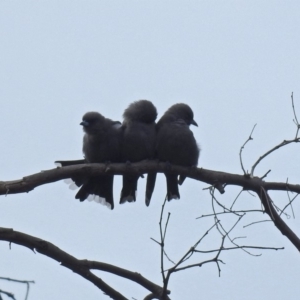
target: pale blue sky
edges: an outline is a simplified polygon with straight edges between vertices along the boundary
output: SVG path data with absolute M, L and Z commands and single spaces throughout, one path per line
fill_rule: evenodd
M 168 107 L 175 103 L 184 102 L 192 107 L 199 127 L 192 130 L 202 149 L 198 167 L 242 174 L 238 155 L 240 147 L 248 137 L 253 125 L 257 123 L 253 140 L 243 152 L 245 166 L 248 170 L 260 155 L 283 140 L 293 138 L 295 132 L 290 96 L 293 90 L 300 119 L 300 60 L 299 56 L 300 24 L 300 5 L 298 1 L 52 1 L 0 1 L 0 84 L 2 142 L 0 160 L 0 180 L 10 180 L 55 167 L 53 162 L 58 159 L 76 159 L 81 157 L 82 131 L 79 125 L 82 115 L 89 110 L 95 110 L 112 119 L 121 120 L 123 111 L 133 100 L 149 99 L 156 105 L 160 117 Z M 117 176 L 114 190 L 116 206 L 114 211 L 90 202 L 79 203 L 64 183 L 59 182 L 37 188 L 31 193 L 1 197 L 0 226 L 13 228 L 49 241 L 78 258 L 104 261 L 136 272 L 161 285 L 159 248 L 149 237 L 159 238 L 158 222 L 165 191 L 165 178 L 160 175 L 150 208 L 144 205 L 144 192 L 145 180 L 140 180 L 137 203 L 119 206 L 118 201 L 122 179 Z M 284 247 L 284 251 L 264 251 L 262 257 L 252 257 L 240 251 L 225 252 L 220 256 L 224 263 L 220 279 L 215 264 L 172 275 L 170 286 L 172 300 L 225 299 L 288 299 L 299 299 L 299 253 L 291 244 L 270 222 L 243 229 L 243 225 L 266 218 L 260 215 L 253 215 L 244 220 L 233 236 L 248 236 L 241 244 Z M 31 279 L 36 281 L 30 292 L 30 300 L 45 299 L 108 299 L 93 285 L 50 259 L 19 246 L 0 242 L 0 275 L 18 279 Z M 168 254 L 177 261 L 212 224 L 212 219 L 196 220 L 198 216 L 211 212 L 210 197 L 203 183 L 187 180 L 181 188 L 181 200 L 168 203 L 166 211 L 172 212 L 166 243 Z M 260 176 L 272 169 L 266 180 L 299 183 L 299 145 L 291 145 L 274 153 L 259 165 L 255 175 Z M 143 299 L 148 293 L 144 289 L 126 281 L 103 273 L 100 277 L 129 298 Z M 244 192 L 236 205 L 260 208 L 259 200 Z M 23 299 L 25 288 L 0 281 L 0 289 L 12 291 L 18 299 Z M 217 195 L 218 199 L 229 206 L 240 189 L 227 186 L 225 195 Z M 299 204 L 294 204 L 297 219 L 285 220 L 299 236 Z M 203 243 L 203 249 L 219 246 L 220 238 L 214 233 Z M 271 193 L 279 207 L 287 203 L 286 193 Z M 226 218 L 223 223 L 229 227 L 235 220 Z M 208 258 L 199 256 L 199 261 Z

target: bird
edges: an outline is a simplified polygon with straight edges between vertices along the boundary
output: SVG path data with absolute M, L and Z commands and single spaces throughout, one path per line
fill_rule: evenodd
M 121 124 L 119 121 L 113 121 L 110 119 L 106 118 L 98 112 L 88 112 L 83 116 L 81 124 L 82 124 L 84 133 L 82 150 L 85 157 L 85 160 L 67 161 L 59 161 L 55 162 L 62 166 L 66 166 L 74 164 L 91 163 L 99 163 L 120 162 Z M 113 191 L 113 175 L 100 175 L 87 177 L 82 175 L 74 176 L 71 179 L 75 182 L 76 186 L 82 186 L 74 198 L 83 201 L 88 198 L 101 203 L 112 209 L 114 208 Z
M 139 100 L 130 104 L 125 110 L 123 114 L 122 132 L 121 155 L 122 161 L 127 163 L 136 162 L 147 159 L 153 159 L 155 154 L 155 142 L 156 136 L 155 121 L 157 116 L 157 112 L 156 108 L 151 101 L 145 100 Z M 120 198 L 120 203 L 131 202 L 136 201 L 136 196 L 137 184 L 139 177 L 139 175 L 124 174 L 123 177 L 123 185 Z M 149 173 L 147 176 L 147 182 L 149 177 L 156 176 L 156 174 Z M 146 191 L 146 198 L 147 196 L 147 189 Z M 148 189 L 148 182 L 147 187 Z
M 157 132 L 156 145 L 156 155 L 159 161 L 167 162 L 171 164 L 189 167 L 196 166 L 198 163 L 200 149 L 189 126 L 192 125 L 199 126 L 194 119 L 194 115 L 192 109 L 187 104 L 179 103 L 170 107 L 160 119 L 157 123 L 156 128 Z M 185 175 L 165 173 L 167 185 L 167 197 L 168 201 L 175 199 L 180 199 L 178 184 L 182 184 L 185 178 Z M 178 182 L 178 175 L 180 175 L 180 178 Z

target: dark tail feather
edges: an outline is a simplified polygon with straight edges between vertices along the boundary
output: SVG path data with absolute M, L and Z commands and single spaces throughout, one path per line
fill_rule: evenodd
M 186 176 L 182 175 L 179 176 L 178 184 L 180 185 L 184 184 L 183 183 L 186 178 Z
M 95 195 L 105 199 L 105 203 L 106 202 L 110 204 L 110 209 L 114 209 L 113 194 L 113 176 L 110 176 L 106 175 L 104 176 L 98 176 L 90 178 L 84 183 L 76 195 L 75 198 L 81 200 L 79 201 L 83 201 L 88 198 L 89 195 Z
M 75 199 L 79 199 L 81 202 L 87 199 L 90 194 L 92 194 L 92 192 L 96 183 L 95 180 L 95 178 L 89 178 L 84 182 L 82 186 L 77 193 L 75 197 Z
M 146 196 L 145 200 L 146 206 L 149 206 L 154 189 L 156 180 L 157 173 L 148 173 L 147 177 L 146 192 Z
M 94 188 L 93 194 L 97 195 L 102 198 L 104 198 L 106 202 L 110 204 L 111 207 L 109 208 L 114 209 L 113 190 L 113 184 L 114 176 L 108 175 L 110 176 L 101 176 L 100 181 L 96 186 L 95 184 L 95 190 Z
M 86 178 L 86 176 L 79 175 L 71 177 L 77 186 L 82 186 L 78 192 L 75 197 L 81 201 L 83 201 L 87 199 L 89 195 L 95 195 L 105 199 L 106 202 L 110 204 L 110 208 L 112 209 L 114 208 L 113 193 L 113 176 L 107 176 L 109 175 L 102 176 L 98 176 L 90 178 Z M 62 167 L 87 163 L 85 159 L 79 160 L 59 161 L 55 161 L 56 164 L 60 164 Z
M 140 176 L 130 175 L 123 175 L 123 185 L 121 193 L 120 202 L 121 205 L 127 201 L 130 202 L 136 201 L 136 196 L 137 184 L 139 177 Z
M 60 164 L 62 168 L 63 167 L 73 165 L 75 165 L 87 163 L 85 159 L 80 159 L 82 160 L 76 160 L 60 161 L 55 161 L 55 164 Z
M 167 195 L 168 201 L 169 201 L 173 199 L 180 199 L 180 196 L 178 186 L 178 178 L 177 180 L 178 175 L 170 174 L 165 174 L 167 183 Z

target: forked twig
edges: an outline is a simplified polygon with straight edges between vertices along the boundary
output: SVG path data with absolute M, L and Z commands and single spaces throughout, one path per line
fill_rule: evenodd
M 168 215 L 168 217 L 166 222 L 164 231 L 163 232 L 162 223 L 163 215 L 165 206 L 167 199 L 167 197 L 166 197 L 162 206 L 160 218 L 159 225 L 160 229 L 160 233 L 161 243 L 160 241 L 161 249 L 161 272 L 163 279 L 164 286 L 166 280 L 164 272 L 164 261 L 163 257 L 165 252 L 164 247 L 165 238 L 166 234 L 167 227 L 169 220 L 170 216 L 170 212 Z
M 26 291 L 25 300 L 29 299 L 28 298 L 29 291 L 30 287 L 30 283 L 35 283 L 35 281 L 22 280 L 18 280 L 5 277 L 0 277 L 0 280 L 4 280 L 13 282 L 22 283 L 26 284 L 27 288 Z
M 293 111 L 295 119 L 293 119 L 294 122 L 297 127 L 296 136 L 295 134 L 295 139 L 297 139 L 299 130 L 300 128 L 300 124 L 299 124 L 295 110 L 293 95 L 293 91 L 291 95 L 292 105 Z
M 242 152 L 245 146 L 249 141 L 253 140 L 252 135 L 257 124 L 256 123 L 253 127 L 249 137 L 248 138 L 242 146 L 241 146 L 239 154 L 240 161 L 241 167 L 244 173 L 244 175 L 247 175 L 247 173 L 244 168 L 242 160 Z
M 0 291 L 0 300 L 2 300 L 3 299 L 1 295 L 2 294 L 3 294 L 10 298 L 14 300 L 16 300 L 16 299 L 12 293 L 1 290 Z
M 261 156 L 259 158 L 253 165 L 251 169 L 250 177 L 253 178 L 254 171 L 256 167 L 263 159 L 276 150 L 282 147 L 292 143 L 299 142 L 300 142 L 300 138 L 296 138 L 292 140 L 285 140 L 271 149 Z
M 258 221 L 252 222 L 248 224 L 243 226 L 243 228 L 245 228 L 255 224 L 267 222 L 271 222 L 271 220 L 262 220 Z
M 223 250 L 234 250 L 246 248 L 249 249 L 254 249 L 271 250 L 282 250 L 285 248 L 283 247 L 271 247 L 253 246 L 245 246 L 237 245 L 239 246 L 231 247 L 223 247 L 222 251 Z M 207 251 L 201 250 L 195 250 L 195 252 L 200 253 L 211 253 L 219 251 L 219 249 L 216 249 L 212 250 L 205 250 Z
M 280 148 L 289 144 L 294 143 L 300 142 L 300 137 L 298 137 L 299 129 L 300 129 L 300 125 L 298 121 L 295 109 L 294 101 L 293 96 L 293 91 L 291 95 L 291 96 L 294 118 L 293 120 L 297 128 L 295 138 L 290 140 L 285 140 L 274 147 L 268 151 L 260 157 L 258 159 L 253 165 L 251 169 L 250 177 L 253 178 L 254 171 L 256 167 L 263 159 L 276 150 Z M 266 176 L 268 173 L 265 175 Z

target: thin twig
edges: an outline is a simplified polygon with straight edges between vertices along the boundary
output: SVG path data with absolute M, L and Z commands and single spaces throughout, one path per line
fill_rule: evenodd
M 19 283 L 23 283 L 26 284 L 27 288 L 26 291 L 25 300 L 29 299 L 28 298 L 29 291 L 30 287 L 30 283 L 35 283 L 35 281 L 19 280 L 3 277 L 0 277 L 0 280 L 5 280 Z
M 299 194 L 296 194 L 290 201 L 289 199 L 289 203 L 282 209 L 282 213 L 279 215 L 281 215 L 288 206 L 291 206 L 291 208 L 293 215 L 294 220 L 295 218 L 294 211 L 292 206 L 292 202 L 296 199 L 297 196 L 298 198 Z M 290 197 L 289 198 L 290 200 Z
M 14 300 L 16 300 L 16 299 L 13 294 L 2 290 L 0 290 L 0 296 L 2 300 L 1 293 Z
M 165 281 L 166 279 L 164 273 L 164 262 L 163 258 L 164 254 L 164 236 L 162 228 L 162 221 L 163 217 L 164 209 L 167 199 L 167 197 L 166 196 L 162 206 L 160 218 L 159 225 L 160 229 L 160 233 L 161 243 L 160 242 L 161 250 L 161 272 L 163 280 L 164 285 L 165 285 Z
M 283 208 L 282 213 L 283 213 L 285 209 L 289 206 L 291 207 L 292 215 L 293 213 L 293 218 L 295 219 L 294 209 L 293 208 L 292 203 L 296 198 L 299 194 L 297 194 L 293 197 L 292 201 L 289 194 L 288 186 L 287 187 L 287 194 L 289 201 L 289 203 Z M 288 178 L 286 182 L 288 184 Z
M 231 211 L 236 201 L 239 197 L 243 191 L 243 188 L 238 194 L 234 200 L 230 208 Z
M 299 124 L 295 110 L 293 95 L 293 91 L 291 95 L 292 105 L 293 111 L 295 119 L 293 119 L 294 122 L 297 127 L 296 136 L 295 134 L 295 139 L 297 139 L 299 130 L 300 128 L 300 124 Z
M 230 214 L 234 213 L 235 215 L 240 216 L 239 213 L 244 213 L 257 212 L 264 213 L 264 211 L 262 210 L 258 210 L 254 209 L 252 210 L 248 210 L 232 211 L 226 211 L 220 212 L 213 214 L 214 213 L 210 214 L 202 215 L 202 216 L 195 218 L 198 219 L 204 218 L 206 217 L 210 217 L 215 215 Z
M 237 245 L 239 246 L 231 247 L 230 247 L 225 248 L 224 246 L 222 250 L 235 250 L 245 248 L 254 249 L 271 250 L 282 250 L 286 248 L 282 247 L 270 247 L 252 246 L 243 246 Z M 219 249 L 215 249 L 213 250 L 196 250 L 193 252 L 202 253 L 211 253 L 219 251 Z
M 300 138 L 296 138 L 292 140 L 285 140 L 268 151 L 260 157 L 259 158 L 254 164 L 251 169 L 250 177 L 253 178 L 254 171 L 256 167 L 263 159 L 276 150 L 291 143 L 300 142 Z
M 293 112 L 294 114 L 294 118 L 293 120 L 295 124 L 297 127 L 295 138 L 291 140 L 285 140 L 268 151 L 260 157 L 259 158 L 254 164 L 251 169 L 251 173 L 250 174 L 251 178 L 253 178 L 254 170 L 259 163 L 267 156 L 276 150 L 291 143 L 300 142 L 300 138 L 298 136 L 300 125 L 298 121 L 295 109 L 293 95 L 293 91 L 291 95 L 291 96 Z M 266 176 L 268 174 L 267 172 Z
M 268 170 L 265 174 L 266 175 L 263 175 L 260 179 L 262 180 L 267 177 L 267 176 L 271 171 L 272 170 Z
M 300 239 L 282 219 L 277 213 L 273 206 L 271 205 L 270 204 L 271 199 L 264 187 L 261 187 L 257 192 L 257 194 L 261 200 L 266 212 L 270 217 L 273 221 L 276 227 L 283 235 L 287 237 L 292 244 L 300 251 Z
M 243 226 L 243 228 L 245 228 L 255 224 L 266 222 L 271 222 L 271 220 L 262 220 L 260 221 L 256 221 Z
M 239 154 L 240 161 L 241 167 L 244 173 L 244 175 L 247 175 L 247 173 L 244 168 L 242 158 L 242 152 L 246 144 L 251 140 L 253 140 L 252 135 L 253 132 L 257 124 L 256 123 L 253 127 L 252 131 L 251 131 L 250 135 L 243 145 L 241 146 Z
M 215 258 L 211 260 L 195 264 L 188 266 L 181 267 L 179 268 L 180 265 L 192 256 L 195 251 L 195 249 L 201 242 L 209 233 L 213 228 L 217 226 L 217 223 L 214 223 L 203 235 L 192 247 L 188 250 L 176 264 L 175 266 L 165 271 L 168 271 L 166 278 L 166 283 L 168 283 L 170 279 L 171 274 L 178 271 L 197 266 L 200 266 L 205 263 L 212 262 L 216 262 L 216 258 Z
M 246 214 L 245 212 L 243 215 L 236 215 L 238 216 L 238 220 L 236 222 L 228 232 L 223 226 L 221 222 L 219 223 L 217 228 L 219 232 L 222 236 L 224 239 L 224 237 L 228 237 L 229 241 L 235 246 L 238 247 L 239 245 L 233 241 L 237 238 L 232 239 L 229 234 L 237 225 Z M 241 250 L 252 256 L 258 256 L 251 253 L 244 248 L 241 248 Z M 215 191 L 211 191 L 212 196 L 212 200 L 213 200 L 217 202 L 219 206 L 219 204 L 213 194 L 214 192 Z M 213 211 L 215 215 L 215 218 L 217 218 L 216 216 L 216 212 L 212 201 L 212 205 Z

